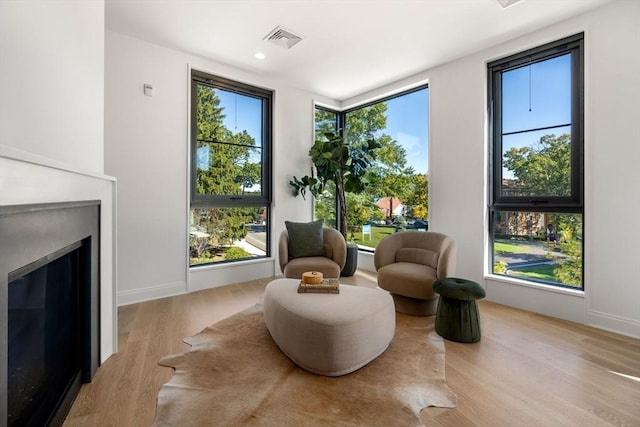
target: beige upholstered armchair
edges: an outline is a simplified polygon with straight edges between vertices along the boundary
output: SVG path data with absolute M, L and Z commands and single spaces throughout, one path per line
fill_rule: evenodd
M 416 315 L 432 315 L 436 313 L 438 294 L 433 292 L 432 284 L 435 280 L 454 275 L 456 256 L 455 241 L 444 234 L 433 232 L 407 231 L 393 234 L 386 237 L 377 245 L 374 256 L 374 264 L 378 274 L 378 286 L 390 292 L 393 296 L 397 311 L 404 313 Z
M 323 273 L 324 277 L 329 278 L 339 278 L 346 261 L 346 243 L 344 238 L 341 233 L 334 229 L 328 228 L 322 228 L 322 248 L 321 252 L 313 256 L 292 257 L 290 249 L 290 240 L 288 231 L 284 230 L 280 236 L 279 243 L 279 262 L 282 273 L 287 278 L 301 278 L 303 273 L 309 271 L 317 271 Z

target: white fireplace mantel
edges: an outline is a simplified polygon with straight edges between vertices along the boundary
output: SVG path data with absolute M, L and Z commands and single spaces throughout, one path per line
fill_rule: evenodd
M 36 204 L 96 200 L 100 200 L 100 284 L 101 316 L 100 357 L 102 363 L 117 350 L 116 277 L 116 179 L 108 176 L 67 167 L 55 161 L 9 147 L 0 145 L 0 206 Z

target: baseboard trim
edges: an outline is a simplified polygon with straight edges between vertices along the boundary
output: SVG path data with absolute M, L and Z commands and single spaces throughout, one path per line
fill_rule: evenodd
M 177 282 L 173 283 L 127 291 L 117 292 L 117 304 L 119 307 L 142 302 L 168 297 L 184 294 L 187 292 L 187 287 L 185 282 Z
M 640 339 L 640 321 L 620 316 L 610 314 L 594 310 L 587 310 L 587 325 L 597 328 L 631 337 Z
M 275 263 L 273 258 L 265 258 L 261 259 L 222 264 L 191 268 L 188 273 L 188 281 L 187 292 L 193 292 L 218 287 L 225 286 L 234 283 L 238 283 L 275 276 Z

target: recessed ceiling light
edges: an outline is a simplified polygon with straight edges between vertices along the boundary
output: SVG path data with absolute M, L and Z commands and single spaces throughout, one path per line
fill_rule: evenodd
M 266 57 L 264 53 L 260 52 L 254 54 L 255 58 L 260 59 L 265 59 L 265 57 Z

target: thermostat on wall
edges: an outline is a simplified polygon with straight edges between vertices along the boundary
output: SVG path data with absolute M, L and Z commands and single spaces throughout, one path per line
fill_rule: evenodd
M 144 94 L 147 96 L 153 96 L 153 85 L 151 84 L 146 84 L 145 82 L 144 87 Z

